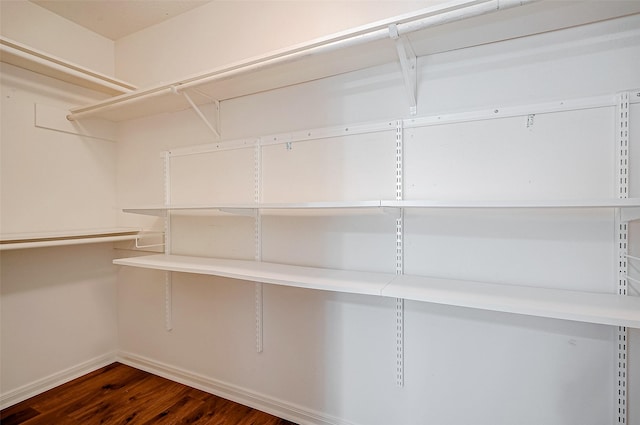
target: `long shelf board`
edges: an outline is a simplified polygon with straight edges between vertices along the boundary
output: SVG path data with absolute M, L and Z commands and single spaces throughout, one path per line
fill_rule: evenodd
M 73 245 L 134 240 L 138 237 L 140 229 L 122 228 L 111 228 L 109 229 L 71 230 L 72 231 L 56 232 L 22 233 L 4 234 L 0 235 L 0 250 L 10 250 L 47 247 Z
M 625 296 L 498 284 L 413 276 L 316 268 L 240 260 L 233 260 L 160 254 L 150 256 L 116 259 L 113 264 L 151 269 L 219 276 L 244 280 L 311 289 L 360 294 L 374 295 L 463 307 L 599 324 L 640 328 L 640 297 Z
M 371 295 L 380 295 L 381 290 L 396 276 L 392 274 L 362 272 L 295 266 L 272 263 L 240 260 L 233 260 L 160 254 L 148 256 L 118 259 L 114 260 L 114 264 L 160 270 L 218 276 L 272 284 L 313 289 Z
M 237 213 L 248 213 L 257 210 L 329 210 L 381 208 L 381 201 L 377 200 L 369 201 L 357 201 L 351 202 L 347 201 L 323 202 L 274 203 L 230 203 L 208 204 L 189 204 L 162 206 L 144 206 L 133 208 L 124 208 L 123 212 L 160 216 L 164 216 L 167 211 L 179 212 L 215 210 L 224 212 Z
M 160 113 L 186 109 L 191 106 L 186 99 L 176 93 L 194 88 L 198 90 L 189 92 L 196 104 L 211 103 L 211 98 L 220 101 L 381 65 L 398 62 L 397 50 L 389 27 L 396 24 L 399 36 L 406 37 L 417 56 L 422 56 L 567 28 L 624 16 L 640 12 L 640 2 L 592 2 L 588 4 L 529 0 L 504 2 L 495 0 L 455 0 L 414 12 L 355 28 L 226 65 L 172 82 L 142 89 L 90 105 L 73 108 L 70 117 L 75 120 L 91 116 L 116 121 L 127 120 Z M 526 17 L 527 25 L 504 26 L 504 19 L 521 20 Z M 473 19 L 474 25 L 468 25 L 463 21 Z M 486 28 L 479 32 L 473 28 Z M 450 30 L 443 32 L 444 26 Z
M 191 212 L 213 210 L 238 214 L 249 214 L 256 210 L 260 210 L 266 213 L 276 214 L 280 211 L 311 210 L 355 210 L 393 208 L 414 208 L 431 209 L 435 208 L 466 209 L 568 209 L 619 208 L 633 210 L 640 208 L 640 198 L 622 199 L 566 200 L 532 200 L 510 201 L 450 201 L 428 200 L 404 200 L 400 201 L 390 200 L 346 201 L 324 202 L 288 203 L 258 203 L 216 204 L 200 205 L 192 204 L 161 206 L 144 206 L 133 208 L 124 208 L 123 212 L 157 216 L 165 216 L 167 211 L 181 212 Z M 627 214 L 633 220 L 634 214 Z
M 2 62 L 6 63 L 44 75 L 63 81 L 111 95 L 121 95 L 135 91 L 136 87 L 125 82 L 91 70 L 46 53 L 5 37 L 0 37 L 0 58 Z
M 419 208 L 450 208 L 489 209 L 493 208 L 500 209 L 538 209 L 542 208 L 555 209 L 580 208 L 586 209 L 595 208 L 635 208 L 640 207 L 640 198 L 626 198 L 624 199 L 596 199 L 574 200 L 570 199 L 554 200 L 492 200 L 464 201 L 419 200 L 381 201 L 381 206 L 386 207 Z
M 640 328 L 640 297 L 574 291 L 458 280 L 404 275 L 399 276 L 382 290 L 382 295 L 411 300 L 487 310 L 599 324 Z

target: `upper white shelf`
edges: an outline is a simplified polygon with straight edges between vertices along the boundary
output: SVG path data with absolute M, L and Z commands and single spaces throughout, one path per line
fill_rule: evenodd
M 446 201 L 434 200 L 412 200 L 390 201 L 381 201 L 381 206 L 388 207 L 417 208 L 453 208 L 486 209 L 535 209 L 546 208 L 555 209 L 578 208 L 633 208 L 640 207 L 640 198 L 626 198 L 624 199 L 587 199 L 533 200 L 492 200 L 462 201 L 450 200 Z
M 112 95 L 120 95 L 134 91 L 136 87 L 125 82 L 91 70 L 46 53 L 23 44 L 0 36 L 0 61 L 80 86 Z
M 326 202 L 286 203 L 226 203 L 200 205 L 192 204 L 161 206 L 145 206 L 134 208 L 124 208 L 124 212 L 164 217 L 168 211 L 179 213 L 191 213 L 211 211 L 218 211 L 228 213 L 250 215 L 257 210 L 264 214 L 282 214 L 296 212 L 308 211 L 315 213 L 321 212 L 342 215 L 345 210 L 355 211 L 361 213 L 367 210 L 381 210 L 397 208 L 449 209 L 581 209 L 604 208 L 619 208 L 623 210 L 623 222 L 640 218 L 640 198 L 622 199 L 563 200 L 525 200 L 505 201 L 487 200 L 469 201 L 409 200 L 374 200 L 349 202 L 345 201 Z
M 349 202 L 345 201 L 329 202 L 310 202 L 288 203 L 231 203 L 209 204 L 187 204 L 163 206 L 145 206 L 134 208 L 127 208 L 123 209 L 124 212 L 141 214 L 159 216 L 165 216 L 167 211 L 179 213 L 190 213 L 207 210 L 224 212 L 236 214 L 252 214 L 256 210 L 270 211 L 287 210 L 347 210 L 378 209 L 382 206 L 380 200 L 373 200 L 371 201 L 361 201 Z
M 4 234 L 0 235 L 0 250 L 10 250 L 47 247 L 85 244 L 111 242 L 133 240 L 137 239 L 140 229 L 124 228 L 111 228 L 107 229 L 94 229 L 58 232 L 28 233 L 22 233 Z
M 265 283 L 320 290 L 391 297 L 456 306 L 600 324 L 640 328 L 640 297 L 539 288 L 413 276 L 304 267 L 253 261 L 221 259 L 160 254 L 156 255 L 113 260 L 115 264 L 150 269 L 218 276 Z
M 565 2 L 530 0 L 455 0 L 415 12 L 359 27 L 262 55 L 226 65 L 179 80 L 142 89 L 90 105 L 71 109 L 70 119 L 80 119 L 84 117 L 99 117 L 115 121 L 127 120 L 149 115 L 186 109 L 192 105 L 179 93 L 188 91 L 195 104 L 211 103 L 211 99 L 223 100 L 327 77 L 344 73 L 399 61 L 398 53 L 390 26 L 395 25 L 398 35 L 405 38 L 417 56 L 421 56 L 566 28 L 640 12 L 640 2 L 610 0 L 606 2 Z M 504 25 L 507 20 L 517 21 L 519 25 Z M 472 23 L 460 22 L 471 19 Z

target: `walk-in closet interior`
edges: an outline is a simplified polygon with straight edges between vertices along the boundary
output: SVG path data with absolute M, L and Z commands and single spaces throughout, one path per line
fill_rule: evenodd
M 96 25 L 110 1 L 0 0 L 1 101 L 0 200 L 0 407 L 4 408 L 116 361 L 235 401 L 303 425 L 640 425 L 640 0 L 466 0 L 436 1 L 215 0 L 194 2 L 170 17 L 162 8 L 190 1 L 140 1 L 147 14 L 165 14 L 164 19 L 128 32 L 99 34 Z M 73 9 L 83 9 L 90 24 L 77 20 Z

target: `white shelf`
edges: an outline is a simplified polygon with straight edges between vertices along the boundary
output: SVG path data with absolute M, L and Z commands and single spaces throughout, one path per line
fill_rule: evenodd
M 640 198 L 623 199 L 565 200 L 478 201 L 405 200 L 401 201 L 387 200 L 320 202 L 294 203 L 275 203 L 201 204 L 158 206 L 144 206 L 133 208 L 124 208 L 123 212 L 165 217 L 167 211 L 186 214 L 194 214 L 199 212 L 214 211 L 243 215 L 250 215 L 258 209 L 262 214 L 282 215 L 296 213 L 296 211 L 307 211 L 315 214 L 320 211 L 330 214 L 340 215 L 349 210 L 361 213 L 365 210 L 383 211 L 390 208 L 451 209 L 582 209 L 605 208 L 619 208 L 630 211 L 622 217 L 627 220 L 637 219 L 637 211 L 640 207 Z
M 380 295 L 381 291 L 396 275 L 391 274 L 347 271 L 295 266 L 253 261 L 220 259 L 161 254 L 149 256 L 126 258 L 114 260 L 114 264 L 160 270 L 211 275 L 272 284 L 312 289 L 371 295 Z
M 211 103 L 211 98 L 220 101 L 390 63 L 398 62 L 397 50 L 389 30 L 389 25 L 396 25 L 400 36 L 406 37 L 416 55 L 421 56 L 566 28 L 640 12 L 640 2 L 592 2 L 588 4 L 544 1 L 455 0 L 408 14 L 366 25 L 234 63 L 229 64 L 179 80 L 139 90 L 90 105 L 71 109 L 72 120 L 87 117 L 99 117 L 115 121 L 127 120 L 160 113 L 187 109 L 191 106 L 184 97 L 176 94 L 194 88 L 198 90 L 189 92 L 196 104 Z M 509 29 L 499 23 L 502 16 L 506 19 L 526 19 L 527 25 Z M 475 26 L 491 29 L 480 33 L 468 30 Z M 473 19 L 474 25 L 461 26 L 459 21 Z M 440 28 L 447 25 L 453 28 L 444 36 Z
M 490 200 L 466 201 L 414 200 L 390 201 L 381 201 L 381 206 L 386 207 L 411 208 L 450 208 L 454 209 L 458 208 L 479 209 L 568 209 L 577 208 L 581 209 L 602 208 L 635 208 L 640 207 L 640 198 L 629 198 L 625 199 L 606 199 L 572 200 L 568 199 L 560 200 Z
M 311 289 L 390 297 L 464 307 L 600 324 L 640 328 L 640 297 L 636 297 L 508 285 L 413 276 L 397 276 L 393 274 L 348 271 L 239 260 L 232 260 L 159 254 L 150 256 L 116 259 L 113 264 L 151 269 L 219 276 L 250 281 Z
M 640 328 L 640 297 L 627 296 L 519 286 L 413 276 L 399 276 L 384 289 L 382 294 L 386 296 L 433 303 L 511 313 L 600 324 Z
M 123 212 L 157 216 L 164 217 L 167 211 L 179 213 L 192 213 L 200 211 L 217 211 L 238 214 L 250 214 L 257 209 L 266 212 L 271 211 L 275 213 L 279 210 L 349 210 L 380 209 L 382 202 L 378 200 L 372 200 L 370 201 L 359 201 L 349 202 L 345 201 L 329 202 L 275 203 L 251 203 L 205 204 L 189 204 L 162 206 L 144 206 L 133 208 L 124 208 Z
M 110 228 L 108 229 L 97 229 L 56 232 L 28 233 L 22 233 L 4 234 L 0 235 L 0 250 L 10 250 L 47 247 L 73 245 L 135 240 L 138 236 L 140 229 L 124 228 Z
M 136 87 L 120 80 L 108 76 L 69 62 L 10 39 L 0 36 L 0 58 L 2 62 L 6 63 L 44 75 L 74 84 L 83 87 L 102 92 L 111 95 L 119 95 L 133 92 Z

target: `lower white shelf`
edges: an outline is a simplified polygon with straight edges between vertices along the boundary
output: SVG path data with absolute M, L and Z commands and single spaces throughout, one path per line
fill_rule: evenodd
M 502 284 L 403 275 L 396 278 L 382 291 L 385 296 L 456 306 L 527 315 L 600 324 L 640 328 L 640 297 L 624 296 L 613 294 L 585 292 Z
M 264 283 L 330 291 L 372 295 L 380 295 L 382 290 L 396 275 L 391 274 L 351 271 L 295 266 L 272 263 L 241 260 L 234 260 L 161 254 L 156 255 L 118 259 L 114 260 L 114 264 L 161 270 L 219 276 Z
M 152 269 L 219 276 L 264 283 L 330 291 L 391 297 L 456 306 L 599 324 L 640 328 L 640 297 L 517 286 L 414 276 L 315 268 L 261 262 L 159 254 L 150 256 L 127 258 L 114 260 L 114 264 Z

